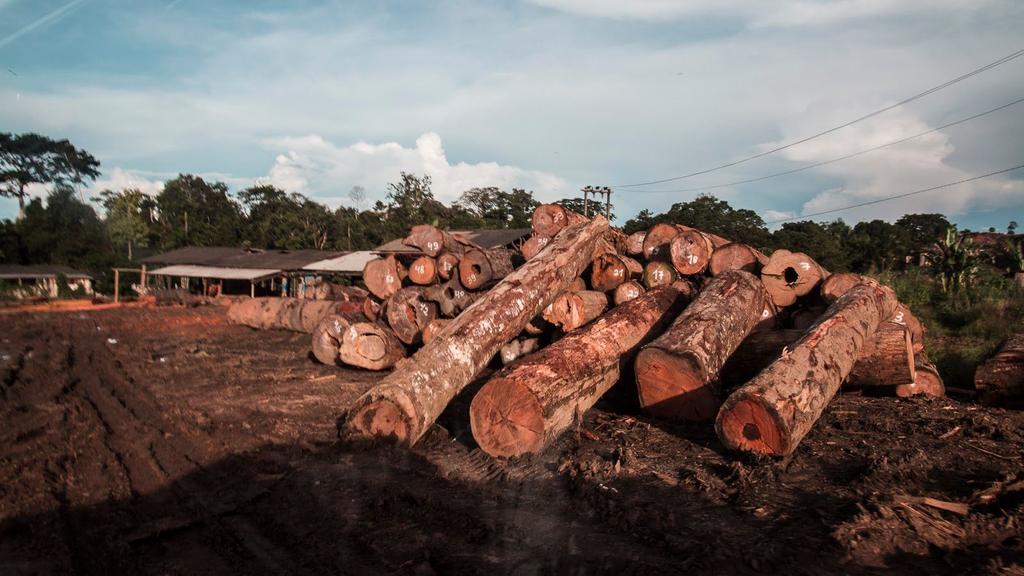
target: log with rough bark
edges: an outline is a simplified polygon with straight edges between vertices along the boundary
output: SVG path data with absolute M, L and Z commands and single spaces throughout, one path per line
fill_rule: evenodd
M 469 307 L 483 293 L 468 291 L 461 283 L 456 273 L 447 282 L 429 287 L 423 291 L 423 298 L 437 304 L 441 315 L 447 317 L 457 316 L 460 312 Z
M 676 270 L 672 265 L 666 262 L 658 261 L 653 261 L 646 264 L 642 277 L 643 284 L 646 288 L 651 289 L 658 286 L 669 285 L 676 281 L 678 277 Z
M 407 350 L 390 329 L 386 326 L 380 324 L 367 322 L 357 322 L 349 325 L 342 335 L 342 340 L 339 349 L 339 359 L 344 364 L 371 370 L 384 370 L 392 367 L 407 354 Z
M 788 319 L 789 327 L 798 330 L 805 330 L 811 327 L 821 316 L 828 307 L 820 303 L 810 303 L 805 305 L 799 305 L 790 311 Z
M 545 311 L 544 319 L 552 324 L 560 327 L 566 332 L 575 330 L 597 318 L 608 308 L 608 297 L 604 292 L 589 290 L 583 290 L 572 292 L 565 292 L 559 295 Z
M 382 300 L 386 300 L 399 290 L 406 275 L 406 271 L 403 265 L 392 254 L 386 257 L 370 260 L 364 267 L 362 277 L 367 288 L 373 295 Z
M 408 276 L 411 282 L 418 285 L 427 286 L 434 284 L 438 281 L 439 276 L 437 263 L 435 259 L 429 256 L 424 255 L 417 258 L 408 268 Z
M 769 258 L 759 251 L 745 244 L 737 242 L 732 242 L 716 247 L 712 254 L 708 266 L 709 273 L 714 277 L 728 270 L 743 270 L 755 274 L 759 274 L 763 266 Z
M 703 273 L 707 267 L 715 248 L 726 243 L 723 238 L 694 229 L 681 230 L 671 241 L 669 245 L 670 259 L 676 270 L 682 275 L 691 275 Z
M 465 252 L 477 246 L 455 235 L 431 225 L 417 225 L 412 227 L 409 234 L 403 241 L 405 245 L 417 248 L 427 256 L 436 257 L 444 252 L 460 256 Z
M 567 209 L 558 204 L 540 204 L 534 211 L 531 218 L 532 230 L 534 236 L 550 238 L 554 238 L 560 231 L 569 226 L 585 223 L 589 220 L 584 216 Z
M 529 260 L 541 252 L 551 241 L 551 237 L 541 236 L 532 236 L 521 246 L 521 252 L 524 259 Z
M 764 330 L 777 328 L 779 326 L 778 311 L 771 299 L 769 298 L 765 301 L 765 306 L 762 311 L 761 318 L 759 322 L 755 328 L 759 330 Z
M 687 308 L 658 339 L 644 347 L 636 357 L 635 374 L 641 407 L 650 414 L 664 418 L 701 421 L 713 419 L 720 404 L 719 372 L 723 364 L 758 322 L 767 296 L 760 280 L 749 272 L 729 271 L 712 279 Z
M 902 325 L 892 322 L 882 322 L 876 331 L 875 336 L 867 341 L 846 381 L 849 386 L 888 386 L 913 385 L 916 379 L 915 359 L 910 332 Z
M 464 254 L 459 263 L 459 275 L 462 285 L 471 290 L 480 288 L 494 281 L 500 280 L 510 274 L 515 269 L 517 254 L 514 250 L 500 248 L 485 250 L 472 250 Z
M 977 367 L 975 374 L 975 387 L 982 402 L 991 405 L 998 405 L 1019 406 L 1024 405 L 1024 333 L 1018 333 L 1009 337 L 996 354 Z
M 517 338 L 502 346 L 499 353 L 503 365 L 507 365 L 511 364 L 520 358 L 537 350 L 540 346 L 540 339 L 535 337 L 529 338 Z
M 596 403 L 619 379 L 638 347 L 655 336 L 688 303 L 689 297 L 672 285 L 653 290 L 605 314 L 599 320 L 504 369 L 488 381 L 475 396 L 470 407 L 470 422 L 474 438 L 483 450 L 492 456 L 507 457 L 540 451 Z
M 861 284 L 850 290 L 830 307 L 823 318 L 781 357 L 726 399 L 716 419 L 716 432 L 727 448 L 776 455 L 789 455 L 813 426 L 850 372 L 865 342 L 873 338 L 880 323 L 893 315 L 897 305 L 895 295 L 890 288 Z
M 926 395 L 940 397 L 945 396 L 945 388 L 943 380 L 936 367 L 922 351 L 915 358 L 915 381 L 910 384 L 897 385 L 895 391 L 896 395 L 903 398 L 919 395 Z
M 386 305 L 385 314 L 388 324 L 400 340 L 407 345 L 413 345 L 421 342 L 422 331 L 437 314 L 437 307 L 435 303 L 428 301 L 423 298 L 424 289 L 419 287 L 408 287 L 402 289 L 389 299 Z
M 593 262 L 591 267 L 590 284 L 593 289 L 607 292 L 615 289 L 622 284 L 640 276 L 643 271 L 642 265 L 634 259 L 612 253 L 606 253 L 598 256 Z
M 451 321 L 451 319 L 445 318 L 436 318 L 431 320 L 423 330 L 421 337 L 424 344 L 428 343 L 431 340 L 445 328 Z
M 320 320 L 312 334 L 312 351 L 315 358 L 320 362 L 327 365 L 337 365 L 340 359 L 339 353 L 344 332 L 352 323 L 365 320 L 358 314 L 331 314 Z
M 457 275 L 457 270 L 459 261 L 459 257 L 451 253 L 442 253 L 437 259 L 437 271 L 439 279 L 446 281 L 452 278 L 453 275 Z
M 779 307 L 786 307 L 792 305 L 798 297 L 809 293 L 816 288 L 825 275 L 824 271 L 815 261 L 805 254 L 801 253 L 793 253 L 787 250 L 781 249 L 774 251 L 761 271 L 761 278 L 774 304 Z
M 354 302 L 270 297 L 266 298 L 249 298 L 240 300 L 232 304 L 228 310 L 228 320 L 233 323 L 260 329 L 275 329 L 311 333 L 322 318 L 335 313 L 347 313 L 360 312 L 362 305 Z
M 575 278 L 566 290 L 566 292 L 574 292 L 587 290 L 587 286 L 585 282 L 582 277 Z
M 347 416 L 345 428 L 352 435 L 394 439 L 411 446 L 423 435 L 457 393 L 475 378 L 506 342 L 517 336 L 529 323 L 589 265 L 596 243 L 608 232 L 608 222 L 601 216 L 591 221 L 571 226 L 561 231 L 545 252 L 526 263 L 495 286 L 444 330 L 445 337 L 432 340 L 377 385 L 355 401 Z
M 626 254 L 632 256 L 643 256 L 643 251 L 644 241 L 647 234 L 647 230 L 643 230 L 632 233 L 628 236 L 626 242 Z
M 613 300 L 614 304 L 618 306 L 637 298 L 645 292 L 643 285 L 636 281 L 629 281 L 618 286 L 615 290 Z
M 821 297 L 827 304 L 831 304 L 837 300 L 850 289 L 858 284 L 866 282 L 875 282 L 874 280 L 856 273 L 844 272 L 832 274 L 821 283 L 820 289 Z

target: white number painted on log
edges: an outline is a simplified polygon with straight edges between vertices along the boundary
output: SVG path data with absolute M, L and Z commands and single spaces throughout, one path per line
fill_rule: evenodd
M 804 271 L 808 271 L 811 269 L 811 265 L 807 262 L 801 262 L 800 264 L 799 262 L 799 267 Z

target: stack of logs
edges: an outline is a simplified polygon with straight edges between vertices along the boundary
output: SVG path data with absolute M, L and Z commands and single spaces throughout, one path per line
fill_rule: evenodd
M 923 327 L 890 289 L 866 277 L 847 273 L 831 274 L 806 255 L 778 249 L 768 257 L 752 247 L 686 226 L 662 223 L 630 236 L 612 228 L 600 215 L 591 220 L 556 205 L 541 205 L 533 214 L 533 234 L 515 255 L 507 250 L 483 250 L 429 225 L 415 227 L 405 242 L 423 253 L 406 268 L 392 256 L 369 263 L 364 278 L 371 293 L 383 300 L 382 311 L 368 310 L 367 315 L 383 316 L 401 343 L 423 347 L 354 403 L 346 417 L 346 430 L 353 435 L 393 439 L 411 446 L 425 433 L 449 402 L 497 356 L 507 365 L 489 378 L 472 400 L 469 417 L 474 438 L 483 450 L 494 456 L 515 456 L 543 449 L 620 380 L 634 381 L 642 408 L 654 417 L 713 422 L 722 442 L 730 448 L 772 454 L 791 454 L 841 386 L 887 390 L 899 396 L 945 393 L 941 378 L 923 353 Z M 343 341 L 347 328 L 342 324 L 325 327 L 335 342 Z

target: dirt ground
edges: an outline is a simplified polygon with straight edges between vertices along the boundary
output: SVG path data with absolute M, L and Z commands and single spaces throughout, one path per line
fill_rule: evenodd
M 139 308 L 11 314 L 0 316 L 0 574 L 221 574 L 225 573 L 444 574 L 874 573 L 891 568 L 903 573 L 1024 573 L 1024 413 L 987 408 L 951 399 L 900 399 L 845 394 L 837 398 L 795 454 L 786 460 L 756 459 L 725 454 L 709 426 L 670 426 L 636 415 L 627 390 L 615 391 L 557 444 L 537 457 L 511 462 L 493 461 L 474 447 L 468 428 L 468 395 L 459 398 L 415 450 L 343 445 L 336 438 L 336 421 L 348 404 L 380 378 L 379 374 L 321 366 L 310 359 L 308 335 L 257 331 L 226 324 L 222 307 L 199 308 Z

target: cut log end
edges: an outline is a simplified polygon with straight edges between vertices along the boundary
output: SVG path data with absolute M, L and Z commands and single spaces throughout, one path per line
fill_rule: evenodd
M 638 354 L 635 365 L 636 378 L 641 407 L 653 416 L 676 420 L 705 421 L 713 419 L 721 403 L 714 388 L 706 383 L 699 365 L 686 356 L 680 357 L 656 348 L 646 348 Z
M 614 294 L 614 304 L 617 306 L 633 300 L 642 295 L 645 291 L 644 287 L 639 283 L 635 281 L 630 281 L 616 287 Z
M 682 231 L 672 239 L 669 245 L 670 259 L 676 270 L 683 275 L 690 275 L 702 273 L 707 266 L 713 250 L 711 239 L 700 231 L 692 229 Z
M 544 424 L 542 408 L 536 396 L 526 387 L 514 382 L 502 379 L 495 379 L 484 386 L 473 399 L 470 409 L 470 422 L 473 435 L 483 451 L 494 457 L 511 457 L 537 451 L 544 445 Z
M 768 258 L 758 251 L 745 244 L 735 242 L 722 245 L 714 250 L 708 264 L 708 270 L 713 277 L 730 270 L 742 270 L 757 274 Z
M 761 274 L 762 280 L 774 304 L 780 307 L 785 307 L 794 303 L 798 297 L 810 293 L 819 283 L 823 276 L 823 271 L 808 255 L 800 253 L 792 253 L 786 250 L 777 250 L 769 259 L 763 268 Z
M 722 409 L 718 415 L 717 424 L 719 436 L 730 449 L 764 454 L 777 455 L 786 454 L 788 447 L 783 439 L 780 427 L 773 413 L 754 398 L 743 398 Z
M 453 274 L 457 274 L 457 270 L 459 259 L 456 255 L 449 253 L 445 253 L 437 258 L 437 272 L 439 277 L 443 280 L 449 280 Z
M 438 281 L 438 267 L 436 261 L 429 256 L 421 256 L 413 262 L 408 271 L 410 280 L 414 283 L 420 285 L 431 285 Z
M 358 411 L 350 416 L 347 421 L 349 430 L 358 436 L 369 437 L 393 441 L 399 443 L 408 443 L 410 436 L 410 425 L 408 416 L 402 411 L 398 405 L 387 399 L 379 399 L 360 407 Z

